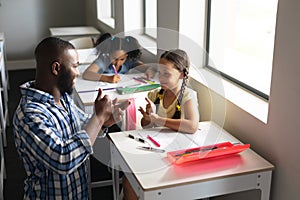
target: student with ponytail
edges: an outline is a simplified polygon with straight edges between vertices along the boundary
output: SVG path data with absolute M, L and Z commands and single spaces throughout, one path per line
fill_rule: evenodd
M 188 82 L 189 66 L 190 64 L 188 56 L 185 51 L 178 49 L 167 51 L 161 55 L 158 68 L 158 76 L 161 86 L 161 88 L 148 93 L 148 98 L 146 97 L 147 104 L 145 111 L 141 106 L 139 109 L 143 116 L 140 124 L 145 128 L 149 128 L 155 126 L 164 126 L 177 131 L 188 133 L 193 133 L 197 131 L 199 121 L 198 106 L 196 92 L 187 87 Z
M 196 92 L 187 87 L 188 82 L 189 66 L 190 66 L 189 59 L 185 51 L 178 49 L 164 52 L 161 56 L 158 67 L 158 76 L 161 86 L 159 89 L 149 92 L 146 98 L 147 103 L 145 111 L 141 106 L 139 109 L 143 116 L 141 123 L 144 128 L 150 128 L 154 126 L 163 126 L 174 130 L 187 133 L 195 133 L 198 128 L 199 117 L 198 110 L 198 106 Z M 138 198 L 125 175 L 123 178 L 123 186 L 124 200 L 137 200 Z

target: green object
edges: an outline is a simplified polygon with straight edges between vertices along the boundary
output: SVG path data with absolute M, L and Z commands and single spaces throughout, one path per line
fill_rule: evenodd
M 134 87 L 127 87 L 121 88 L 123 87 L 116 88 L 117 92 L 120 94 L 130 94 L 140 92 L 149 91 L 157 88 L 160 87 L 160 84 L 151 84 L 149 85 L 145 85 Z

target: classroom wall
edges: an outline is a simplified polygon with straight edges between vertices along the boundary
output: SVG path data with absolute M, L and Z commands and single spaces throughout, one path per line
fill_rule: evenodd
M 281 200 L 285 199 L 294 200 L 299 199 L 300 161 L 299 157 L 300 145 L 299 147 L 300 136 L 299 132 L 300 126 L 300 108 L 299 104 L 300 100 L 300 78 L 299 80 L 300 70 L 299 66 L 300 60 L 299 54 L 300 50 L 300 27 L 297 21 L 300 17 L 300 13 L 298 11 L 300 7 L 300 2 L 295 0 L 289 1 L 279 0 L 274 54 L 272 78 L 269 106 L 268 122 L 265 124 L 230 102 L 226 100 L 226 114 L 224 128 L 245 143 L 250 143 L 252 149 L 276 166 L 272 176 L 271 200 Z M 202 96 L 198 94 L 201 114 L 205 120 L 211 117 L 212 112 L 211 108 L 217 106 L 217 99 L 221 100 L 223 98 L 212 92 L 205 92 L 207 88 L 198 83 L 197 88 Z M 251 200 L 258 199 L 260 194 L 258 191 L 253 191 L 213 198 L 215 200 L 239 200 L 237 199 Z M 213 96 L 214 101 L 209 101 L 209 95 Z M 207 103 L 210 103 L 207 109 Z
M 38 42 L 43 38 L 50 35 L 49 31 L 49 27 L 84 25 L 85 23 L 85 8 L 85 1 L 83 0 L 28 0 L 24 1 L 18 0 L 0 0 L 1 5 L 0 8 L 0 32 L 5 32 L 7 60 L 10 61 L 24 61 L 33 59 L 33 51 Z
M 300 101 L 300 80 L 298 77 L 300 73 L 299 63 L 300 41 L 299 37 L 300 33 L 300 27 L 297 21 L 300 17 L 300 1 L 294 0 L 287 1 L 283 0 L 279 0 L 277 27 L 274 55 L 272 80 L 270 96 L 268 123 L 265 124 L 230 102 L 226 100 L 226 114 L 224 128 L 245 143 L 250 143 L 252 148 L 263 157 L 275 165 L 272 179 L 271 200 L 278 200 L 286 199 L 293 200 L 299 199 L 300 160 L 297 154 L 300 150 L 300 136 L 299 132 L 300 128 L 300 106 L 298 105 Z M 223 101 L 222 97 L 200 84 L 196 82 L 192 83 L 198 88 L 198 96 L 201 116 L 201 120 L 210 120 L 213 114 L 218 122 L 218 115 L 223 116 L 223 112 L 218 114 L 218 110 L 212 110 L 218 102 Z M 174 31 L 178 30 L 178 4 L 179 0 L 174 1 L 170 0 L 158 1 L 159 8 L 158 11 L 158 24 L 160 27 L 173 29 Z M 259 199 L 260 191 L 255 191 L 245 192 L 213 198 L 215 200 L 237 200 L 241 199 L 250 200 Z M 100 29 L 105 30 L 107 27 L 94 23 Z M 117 27 L 121 27 L 123 22 L 116 22 L 121 24 Z M 175 37 L 174 43 L 178 42 Z M 88 18 L 90 20 L 89 13 L 87 13 Z M 175 12 L 170 12 L 171 8 Z M 86 3 L 91 5 L 91 2 Z

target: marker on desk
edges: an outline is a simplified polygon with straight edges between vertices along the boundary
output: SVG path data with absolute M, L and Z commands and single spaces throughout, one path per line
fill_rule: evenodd
M 135 77 L 133 77 L 133 79 L 141 83 L 147 83 L 147 82 L 139 78 Z
M 134 135 L 128 134 L 128 137 L 135 140 L 140 142 L 145 143 L 145 140 L 141 138 L 133 136 Z
M 160 147 L 160 144 L 149 135 L 147 135 L 147 137 L 155 146 Z
M 115 75 L 118 75 L 117 69 L 116 69 L 115 65 L 112 65 L 114 72 Z
M 163 149 L 159 149 L 151 147 L 142 146 L 138 146 L 137 149 L 146 150 L 147 151 L 151 151 L 156 152 L 163 153 L 166 151 Z
M 219 148 L 219 147 L 215 147 L 217 146 L 213 147 L 209 147 L 192 150 L 189 150 L 182 153 L 177 154 L 174 156 L 185 156 L 193 153 L 200 152 L 198 153 L 203 152 L 214 150 Z M 220 147 L 221 148 L 219 149 L 223 148 L 225 147 Z

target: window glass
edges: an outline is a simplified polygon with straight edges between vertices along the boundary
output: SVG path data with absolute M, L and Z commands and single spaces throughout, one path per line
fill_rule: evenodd
M 270 89 L 273 55 L 275 31 L 277 7 L 277 0 L 224 0 L 220 1 L 216 0 L 209 0 L 208 11 L 209 15 L 208 20 L 207 50 L 209 54 L 208 65 L 222 73 L 226 77 L 233 80 L 268 100 Z
M 157 0 L 144 0 L 144 33 L 149 36 L 155 39 L 157 38 Z
M 115 22 L 114 5 L 114 0 L 97 0 L 97 16 L 98 20 L 99 20 L 104 23 L 108 25 L 113 28 L 115 27 Z

